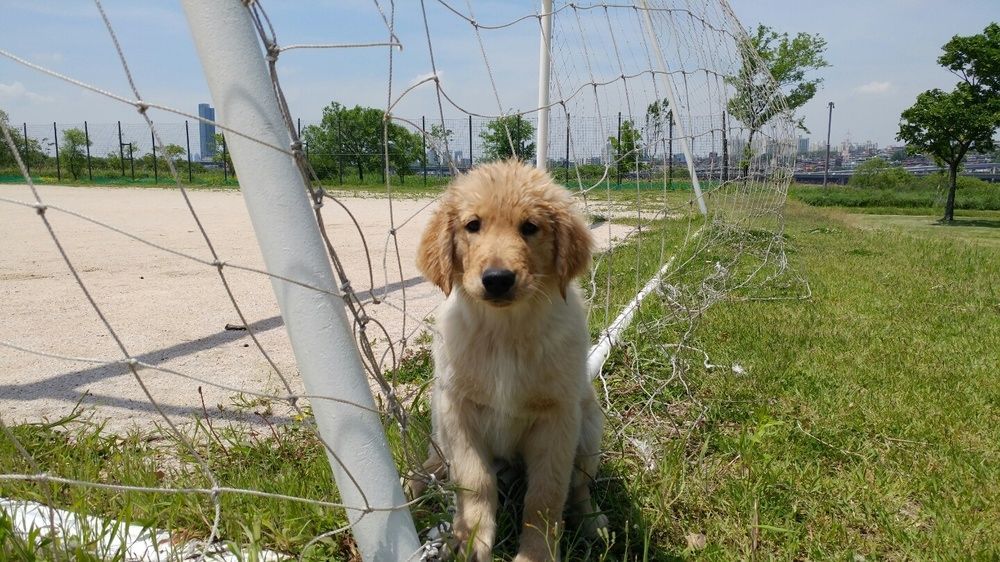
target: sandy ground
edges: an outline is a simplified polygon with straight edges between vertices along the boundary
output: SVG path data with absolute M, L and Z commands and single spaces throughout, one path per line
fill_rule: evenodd
M 139 371 L 154 400 L 172 420 L 183 423 L 202 413 L 202 397 L 213 419 L 243 419 L 246 415 L 233 406 L 237 391 L 284 395 L 283 384 L 245 332 L 226 330 L 226 324 L 241 324 L 214 268 L 151 247 L 54 209 L 46 213 L 59 240 L 86 286 L 129 354 L 151 364 L 199 378 L 201 382 L 150 369 Z M 92 358 L 110 363 L 124 356 L 72 276 L 34 209 L 0 201 L 0 342 L 62 357 Z M 71 412 L 78 402 L 115 432 L 163 419 L 127 367 L 46 357 L 0 345 L 0 415 L 6 423 L 57 419 Z M 415 245 L 433 207 L 431 200 L 402 199 L 394 202 L 395 224 L 407 223 L 398 229 L 399 265 L 391 241 L 388 199 L 372 197 L 342 200 L 362 225 L 374 265 L 374 291 L 386 294 L 386 304 L 367 304 L 369 314 L 386 325 L 395 341 L 403 336 L 403 292 L 407 308 L 406 333 L 411 340 L 424 329 L 418 321 L 432 314 L 443 298 L 439 290 L 422 280 L 414 265 Z M 39 190 L 43 201 L 104 222 L 149 242 L 211 261 L 211 256 L 179 192 L 171 189 L 89 188 L 42 186 Z M 194 207 L 221 259 L 229 263 L 264 269 L 241 196 L 233 191 L 189 191 Z M 292 354 L 267 276 L 228 268 L 224 271 L 238 302 L 263 345 L 297 393 L 302 391 Z M 366 294 L 371 285 L 361 239 L 345 212 L 330 204 L 324 210 L 328 229 L 355 288 Z M 33 198 L 26 186 L 0 186 L 0 198 L 31 202 Z M 604 223 L 594 234 L 604 247 L 628 228 Z

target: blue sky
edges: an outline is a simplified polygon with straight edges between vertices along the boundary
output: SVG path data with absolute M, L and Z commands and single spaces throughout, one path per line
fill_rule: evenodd
M 747 28 L 762 22 L 781 31 L 818 33 L 828 40 L 827 57 L 832 66 L 818 73 L 825 79 L 818 96 L 800 111 L 815 143 L 826 135 L 826 102 L 835 101 L 833 140 L 875 141 L 881 145 L 893 144 L 899 115 L 923 89 L 952 87 L 957 78 L 935 64 L 941 46 L 953 35 L 979 33 L 989 21 L 1000 19 L 998 0 L 963 0 L 947 3 L 928 0 L 893 0 L 822 2 L 779 0 L 731 0 L 735 12 Z M 5 22 L 0 47 L 37 63 L 123 95 L 129 89 L 94 5 L 88 1 L 52 0 L 44 2 L 2 0 L 0 6 Z M 137 84 L 146 98 L 194 113 L 197 103 L 210 100 L 182 10 L 177 2 L 106 0 L 105 6 L 135 73 Z M 290 51 L 283 54 L 279 70 L 294 113 L 304 120 L 319 119 L 322 107 L 332 101 L 385 107 L 387 94 L 385 49 L 346 50 Z M 0 58 L 0 105 L 16 123 L 140 121 L 130 108 Z M 282 2 L 271 0 L 264 4 L 273 20 L 281 43 L 338 42 L 385 41 L 386 29 L 372 2 L 362 0 Z M 476 38 L 467 25 L 458 25 L 441 4 L 432 0 L 427 3 L 442 81 L 460 103 L 478 111 L 495 113 L 498 106 L 481 58 Z M 530 22 L 501 32 L 482 32 L 504 108 L 525 109 L 536 105 L 537 25 Z M 417 0 L 397 1 L 397 32 L 405 47 L 395 58 L 395 92 L 430 72 L 422 20 Z M 484 22 L 508 20 L 534 11 L 533 1 L 473 1 L 477 18 Z M 405 98 L 395 113 L 414 117 L 435 115 L 436 103 L 431 89 L 425 88 Z M 181 121 L 181 117 L 154 115 L 161 122 Z

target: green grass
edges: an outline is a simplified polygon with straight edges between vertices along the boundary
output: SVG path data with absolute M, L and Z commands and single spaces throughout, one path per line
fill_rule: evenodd
M 864 207 L 937 209 L 942 213 L 948 189 L 945 184 L 935 184 L 931 176 L 911 186 L 898 189 L 880 189 L 845 186 L 831 186 L 825 187 L 806 185 L 794 185 L 789 190 L 789 194 L 792 198 L 813 206 L 830 207 Z M 956 192 L 955 209 L 984 210 L 1000 210 L 1000 186 L 967 178 L 966 185 L 960 185 Z
M 995 559 L 1000 557 L 1000 381 L 1000 257 L 995 216 L 985 215 L 947 227 L 934 225 L 931 217 L 854 215 L 792 203 L 787 211 L 785 237 L 791 263 L 811 284 L 811 299 L 721 301 L 701 315 L 685 342 L 707 353 L 713 368 L 707 368 L 699 350 L 682 353 L 687 368 L 674 378 L 664 344 L 677 342 L 690 324 L 670 319 L 665 302 L 655 295 L 605 369 L 615 414 L 610 418 L 605 461 L 595 493 L 613 523 L 608 541 L 567 537 L 566 552 L 570 560 L 777 559 Z M 162 435 L 107 436 L 77 419 L 48 425 L 23 425 L 12 429 L 46 471 L 85 480 L 164 486 L 206 486 L 206 478 L 186 460 L 178 445 Z M 312 432 L 299 422 L 255 429 L 201 426 L 195 440 L 222 484 L 335 501 L 328 464 Z M 342 535 L 302 552 L 308 539 L 343 522 L 343 512 L 299 503 L 223 494 L 222 537 L 319 560 L 349 558 L 350 541 Z M 44 502 L 203 537 L 211 517 L 211 502 L 195 494 L 118 493 L 68 486 L 0 481 L 0 495 Z M 658 267 L 661 241 L 678 254 L 680 267 L 667 283 L 687 287 L 689 299 L 703 298 L 713 285 L 690 284 L 733 258 L 724 235 L 711 234 L 697 254 L 677 245 L 697 221 L 663 221 L 640 236 L 642 243 L 623 246 L 598 265 L 598 279 L 610 273 L 616 285 L 607 307 L 613 311 L 630 298 L 634 283 Z M 425 395 L 418 396 L 407 440 L 391 425 L 390 440 L 398 459 L 421 455 L 429 425 Z M 425 352 L 409 355 L 394 375 L 401 382 L 420 383 L 430 374 Z M 649 462 L 625 439 L 613 439 L 625 421 L 637 429 L 623 433 L 657 437 Z M 0 437 L 0 473 L 32 472 L 5 438 Z M 441 500 L 429 500 L 414 509 L 420 527 L 442 517 Z M 0 519 L 0 558 L 17 558 L 24 541 L 12 539 Z M 648 410 L 638 407 L 648 399 L 637 380 L 664 380 Z M 746 248 L 759 247 L 770 238 L 766 228 L 742 232 Z M 775 280 L 775 295 L 801 296 L 802 286 Z M 516 528 L 516 500 L 506 503 L 501 529 Z M 508 557 L 514 547 L 510 538 L 499 550 Z M 267 415 L 266 405 L 249 406 Z M 736 265 L 739 275 L 750 265 Z
M 628 454 L 610 455 L 607 471 L 622 478 L 623 500 L 613 512 L 632 513 L 641 533 L 650 536 L 657 560 L 694 555 L 708 559 L 849 559 L 854 553 L 870 559 L 986 559 L 1000 556 L 1000 428 L 995 422 L 1000 389 L 994 370 L 1000 361 L 1000 257 L 992 246 L 970 243 L 966 236 L 901 236 L 895 231 L 858 229 L 841 213 L 815 211 L 792 205 L 787 225 L 792 260 L 811 283 L 813 296 L 809 300 L 724 302 L 707 311 L 690 343 L 708 353 L 714 365 L 741 365 L 746 375 L 727 368 L 705 369 L 695 360 L 686 376 L 695 403 L 704 406 L 704 416 L 687 439 L 677 440 L 662 451 L 656 470 L 642 471 Z M 655 377 L 655 342 L 676 340 L 670 326 L 662 333 L 643 332 L 638 348 L 617 354 L 614 368 L 623 378 L 641 366 Z M 686 400 L 676 389 L 666 388 L 663 399 L 675 402 L 679 424 L 701 412 L 696 408 L 679 408 Z M 704 536 L 705 547 L 689 548 L 687 536 Z

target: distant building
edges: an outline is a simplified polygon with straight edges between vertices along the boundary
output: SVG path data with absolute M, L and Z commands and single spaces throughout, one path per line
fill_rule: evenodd
M 809 152 L 810 139 L 807 137 L 798 137 L 798 154 L 805 154 Z
M 215 133 L 216 129 L 213 123 L 199 122 L 200 144 L 200 154 L 202 160 L 211 160 L 216 153 Z M 215 121 L 215 112 L 213 107 L 206 103 L 198 104 L 198 114 L 200 118 Z

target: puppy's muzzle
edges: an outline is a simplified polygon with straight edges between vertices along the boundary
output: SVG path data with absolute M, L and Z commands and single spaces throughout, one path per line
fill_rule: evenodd
M 491 300 L 507 300 L 511 298 L 511 290 L 515 283 L 516 279 L 516 274 L 511 270 L 496 268 L 488 268 L 483 273 L 481 278 L 485 291 L 486 297 Z

